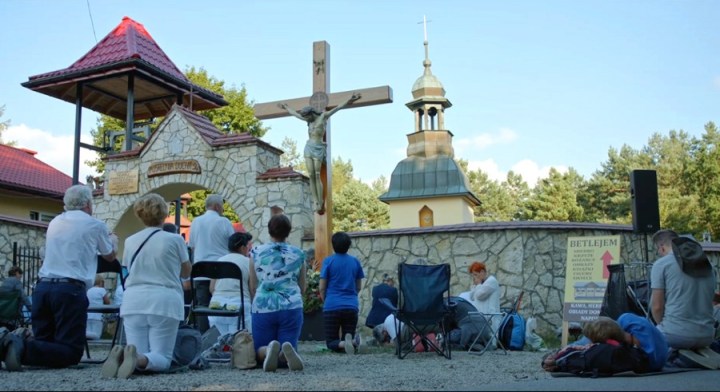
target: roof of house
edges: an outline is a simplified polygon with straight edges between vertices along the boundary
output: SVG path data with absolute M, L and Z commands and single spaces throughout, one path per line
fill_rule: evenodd
M 0 188 L 20 192 L 55 198 L 62 198 L 66 189 L 72 185 L 72 178 L 69 176 L 35 157 L 36 152 L 28 149 L 18 148 L 0 144 Z

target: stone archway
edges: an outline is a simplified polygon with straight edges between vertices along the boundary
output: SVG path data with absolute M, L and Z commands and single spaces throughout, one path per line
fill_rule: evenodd
M 210 189 L 222 195 L 239 217 L 244 227 L 261 243 L 270 241 L 266 228 L 273 209 L 281 208 L 290 218 L 293 226 L 288 242 L 300 246 L 304 235 L 314 229 L 308 178 L 290 168 L 279 168 L 279 156 L 284 152 L 249 134 L 227 135 L 221 134 L 208 119 L 182 107 L 176 105 L 141 148 L 110 155 L 105 161 L 106 166 L 104 186 L 102 196 L 96 193 L 94 215 L 105 222 L 120 238 L 122 253 L 122 241 L 143 227 L 132 211 L 132 204 L 138 197 L 151 192 L 158 193 L 169 202 L 177 199 L 181 194 L 200 189 Z

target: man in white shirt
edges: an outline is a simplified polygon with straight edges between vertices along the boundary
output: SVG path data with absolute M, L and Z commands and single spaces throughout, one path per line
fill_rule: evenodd
M 193 220 L 191 224 L 189 246 L 192 251 L 192 261 L 217 261 L 228 252 L 228 239 L 235 232 L 230 220 L 223 216 L 224 209 L 222 196 L 215 194 L 209 194 L 206 200 L 206 212 Z M 194 279 L 199 304 L 207 306 L 210 301 L 209 279 Z M 198 318 L 198 328 L 204 332 L 209 328 L 207 316 Z
M 82 357 L 86 338 L 88 300 L 86 294 L 87 289 L 93 285 L 97 269 L 98 255 L 109 262 L 115 259 L 118 241 L 117 236 L 110 233 L 106 224 L 92 217 L 92 194 L 90 188 L 84 185 L 75 185 L 67 189 L 64 196 L 65 212 L 55 218 L 49 223 L 46 236 L 45 258 L 38 274 L 39 278 L 32 295 L 32 324 L 34 339 L 28 339 L 28 334 L 7 334 L 0 343 L 0 357 L 9 371 L 21 371 L 23 365 L 62 368 L 78 364 Z

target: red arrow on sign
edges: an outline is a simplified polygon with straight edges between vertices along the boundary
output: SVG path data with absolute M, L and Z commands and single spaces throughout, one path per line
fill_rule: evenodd
M 605 279 L 609 278 L 609 271 L 606 267 L 612 262 L 613 258 L 609 251 L 604 251 L 606 252 L 602 255 L 601 259 L 603 263 L 603 278 Z

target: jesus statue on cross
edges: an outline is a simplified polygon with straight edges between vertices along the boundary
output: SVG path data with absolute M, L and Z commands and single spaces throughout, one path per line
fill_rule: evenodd
M 304 148 L 304 157 L 310 180 L 310 186 L 313 198 L 314 208 L 317 213 L 321 215 L 325 212 L 325 200 L 323 194 L 323 184 L 321 180 L 321 167 L 326 161 L 327 145 L 324 139 L 328 118 L 341 109 L 361 98 L 361 94 L 355 92 L 350 98 L 329 110 L 324 110 L 324 106 L 327 105 L 327 98 L 319 100 L 324 102 L 319 105 L 306 106 L 298 112 L 290 107 L 287 103 L 278 104 L 279 107 L 285 110 L 290 114 L 308 123 L 308 139 Z

